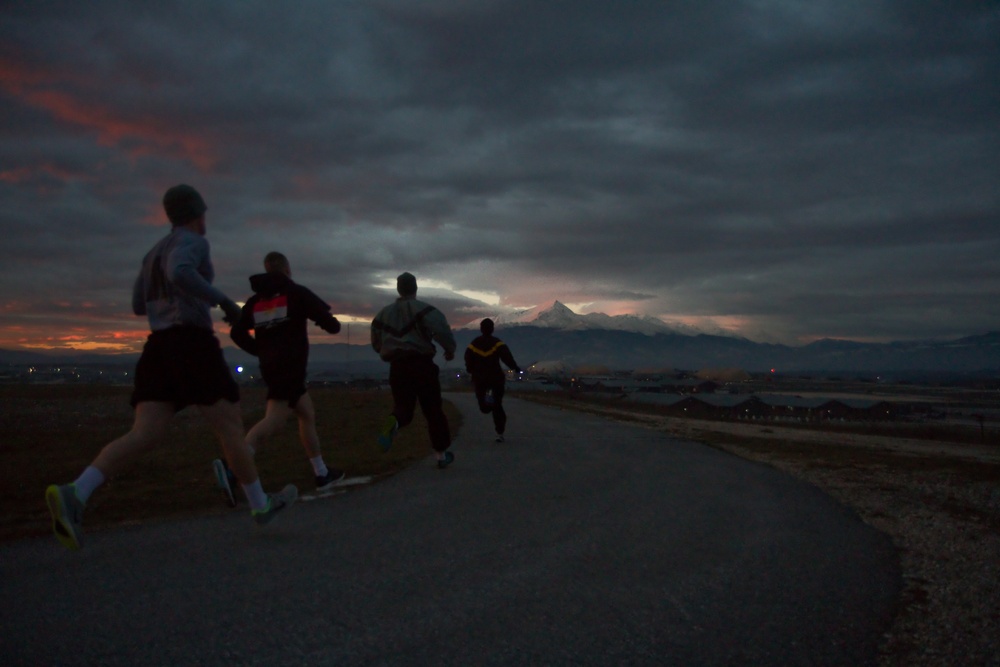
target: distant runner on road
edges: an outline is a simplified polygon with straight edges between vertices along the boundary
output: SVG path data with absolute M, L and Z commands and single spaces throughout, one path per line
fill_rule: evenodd
M 486 318 L 480 324 L 481 335 L 472 341 L 465 351 L 464 360 L 467 372 L 472 376 L 475 393 L 480 411 L 485 414 L 491 412 L 496 433 L 496 442 L 504 442 L 504 438 L 507 416 L 502 403 L 505 391 L 505 373 L 500 365 L 501 361 L 510 369 L 520 374 L 521 370 L 517 364 L 510 350 L 503 341 L 493 335 L 495 325 L 492 319 Z

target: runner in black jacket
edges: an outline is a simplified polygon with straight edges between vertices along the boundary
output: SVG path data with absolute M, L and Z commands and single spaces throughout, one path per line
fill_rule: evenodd
M 487 317 L 481 322 L 480 329 L 482 335 L 473 340 L 465 351 L 464 359 L 467 372 L 472 376 L 476 396 L 481 412 L 492 414 L 498 442 L 503 442 L 507 418 L 502 402 L 505 390 L 505 374 L 500 365 L 501 360 L 510 369 L 521 374 L 521 370 L 514 359 L 511 352 L 504 342 L 492 335 L 494 330 L 494 322 Z
M 242 349 L 259 358 L 261 373 L 268 387 L 266 414 L 247 434 L 246 441 L 254 452 L 262 442 L 279 430 L 290 415 L 294 414 L 298 420 L 301 441 L 314 470 L 318 492 L 327 490 L 344 477 L 343 471 L 327 467 L 322 456 L 315 421 L 315 409 L 306 388 L 306 377 L 309 347 L 307 325 L 310 319 L 330 334 L 340 332 L 340 323 L 330 312 L 330 307 L 309 289 L 292 281 L 289 260 L 281 253 L 271 252 L 264 259 L 266 273 L 250 276 L 250 284 L 255 293 L 244 305 L 240 322 L 231 329 L 231 338 Z M 220 486 L 226 476 L 217 469 Z

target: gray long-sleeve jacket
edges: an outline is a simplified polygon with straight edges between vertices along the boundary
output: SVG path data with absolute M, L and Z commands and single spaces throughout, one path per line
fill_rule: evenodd
M 412 297 L 399 297 L 395 302 L 382 309 L 374 319 L 371 326 L 371 342 L 374 349 L 384 361 L 391 361 L 411 356 L 422 356 L 433 357 L 436 353 L 436 349 L 432 341 L 439 343 L 445 352 L 453 354 L 456 348 L 456 342 L 444 314 L 432 306 Z
M 214 270 L 210 257 L 209 243 L 202 235 L 176 226 L 147 253 L 133 288 L 132 307 L 135 315 L 147 315 L 151 330 L 156 331 L 179 325 L 194 326 L 213 330 L 210 308 L 227 299 L 226 295 L 212 285 Z

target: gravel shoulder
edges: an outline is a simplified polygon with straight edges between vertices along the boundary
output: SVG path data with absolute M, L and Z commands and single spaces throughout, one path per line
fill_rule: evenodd
M 660 416 L 620 407 L 588 405 L 584 409 L 713 446 L 745 458 L 768 464 L 813 484 L 852 509 L 866 522 L 891 537 L 898 550 L 904 579 L 897 615 L 882 647 L 881 664 L 916 666 L 967 665 L 1000 665 L 1000 447 L 797 429 L 758 422 L 744 423 L 708 421 Z M 565 401 L 562 406 L 581 410 L 581 405 Z

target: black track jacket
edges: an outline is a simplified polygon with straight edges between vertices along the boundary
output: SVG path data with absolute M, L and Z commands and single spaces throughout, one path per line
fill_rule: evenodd
M 241 320 L 231 329 L 230 337 L 244 351 L 259 357 L 262 373 L 267 374 L 271 371 L 282 374 L 305 373 L 308 357 L 307 321 L 311 320 L 327 332 L 335 334 L 340 331 L 340 323 L 330 312 L 332 308 L 307 288 L 297 284 L 282 273 L 264 273 L 250 276 L 250 284 L 255 293 L 243 306 Z
M 504 342 L 492 335 L 481 335 L 472 341 L 465 351 L 464 358 L 466 369 L 476 382 L 485 382 L 504 378 L 504 373 L 500 365 L 501 360 L 510 369 L 520 372 L 520 368 L 515 361 L 511 352 Z

